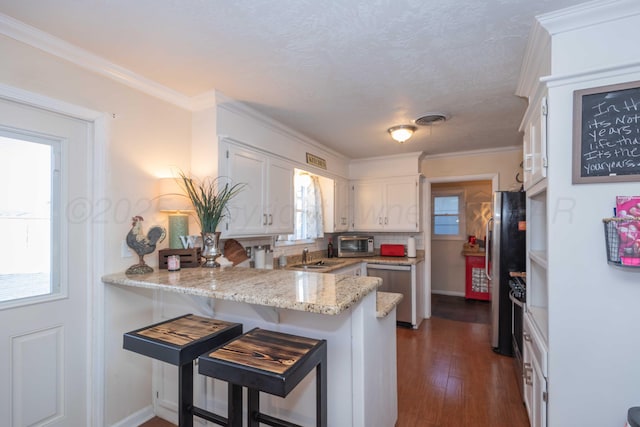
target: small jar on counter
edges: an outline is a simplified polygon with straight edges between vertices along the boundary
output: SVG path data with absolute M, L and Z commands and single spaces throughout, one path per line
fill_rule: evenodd
M 167 267 L 168 271 L 179 271 L 181 267 L 180 266 L 180 256 L 178 255 L 171 255 L 167 257 Z

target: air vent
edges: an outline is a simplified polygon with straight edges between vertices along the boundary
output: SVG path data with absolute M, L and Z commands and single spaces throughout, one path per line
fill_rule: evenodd
M 414 122 L 415 124 L 421 126 L 428 126 L 434 124 L 443 122 L 447 120 L 448 116 L 442 113 L 431 113 L 418 118 Z

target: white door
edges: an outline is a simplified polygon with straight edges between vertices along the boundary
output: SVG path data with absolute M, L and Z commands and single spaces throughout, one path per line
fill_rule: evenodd
M 89 393 L 88 334 L 89 326 L 87 289 L 92 283 L 89 277 L 90 262 L 89 219 L 91 215 L 89 161 L 92 151 L 88 141 L 90 123 L 5 100 L 0 98 L 0 236 L 0 362 L 0 426 L 84 426 L 90 424 L 87 400 Z

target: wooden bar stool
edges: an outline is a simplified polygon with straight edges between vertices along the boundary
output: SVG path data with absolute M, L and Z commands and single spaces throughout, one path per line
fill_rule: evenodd
M 123 348 L 179 367 L 178 392 L 179 427 L 192 427 L 194 415 L 223 426 L 237 426 L 237 421 L 242 422 L 242 387 L 229 385 L 229 402 L 237 402 L 237 397 L 240 396 L 240 407 L 229 407 L 226 418 L 193 406 L 193 362 L 198 356 L 207 352 L 242 334 L 242 325 L 198 316 L 191 314 L 182 316 L 139 329 L 124 334 Z
M 199 373 L 237 385 L 248 388 L 248 427 L 258 427 L 260 423 L 278 427 L 301 427 L 295 424 L 261 413 L 259 405 L 259 393 L 263 392 L 282 397 L 286 397 L 312 369 L 316 368 L 316 427 L 327 427 L 327 349 L 326 340 L 320 340 L 255 328 L 245 334 L 230 341 L 214 351 L 199 357 Z M 242 405 L 242 396 L 239 396 L 239 402 L 231 404 L 235 407 Z

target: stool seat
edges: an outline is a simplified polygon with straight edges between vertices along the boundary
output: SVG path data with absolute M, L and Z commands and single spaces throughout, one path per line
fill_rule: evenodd
M 123 343 L 123 348 L 179 367 L 178 376 L 178 418 L 180 427 L 193 427 L 193 415 L 223 426 L 233 426 L 240 425 L 242 416 L 241 395 L 242 389 L 238 386 L 229 385 L 229 395 L 236 399 L 231 402 L 237 405 L 239 396 L 240 406 L 228 406 L 227 418 L 193 406 L 193 361 L 200 355 L 220 346 L 231 339 L 242 334 L 243 324 L 228 322 L 189 314 L 141 328 L 124 334 Z
M 198 359 L 199 373 L 237 385 L 249 388 L 249 426 L 256 425 L 260 422 L 275 426 L 286 425 L 294 425 L 259 412 L 259 393 L 263 392 L 285 398 L 315 367 L 316 371 L 316 417 L 318 426 L 326 426 L 326 395 L 327 391 L 326 382 L 326 340 L 304 337 L 256 328 L 234 339 L 214 351 L 201 355 Z
M 123 348 L 177 366 L 190 363 L 200 355 L 226 342 L 242 333 L 242 324 L 234 323 L 198 316 L 191 314 L 182 316 L 138 329 L 124 334 Z

